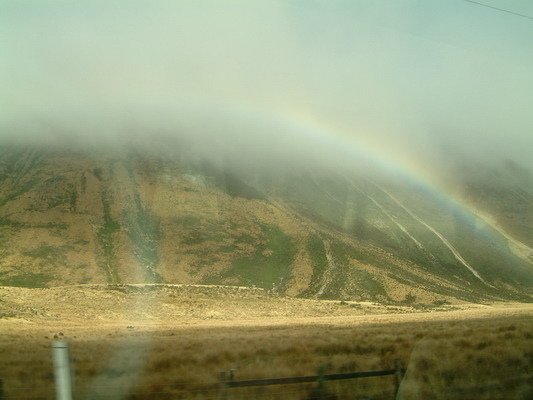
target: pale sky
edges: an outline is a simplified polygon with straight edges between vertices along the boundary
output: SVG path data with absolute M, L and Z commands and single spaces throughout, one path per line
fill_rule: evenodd
M 60 131 L 65 134 L 106 137 L 135 128 L 147 131 L 183 129 L 181 122 L 193 119 L 206 120 L 229 109 L 250 110 L 261 115 L 309 115 L 335 128 L 336 133 L 388 148 L 383 152 L 398 152 L 430 162 L 435 151 L 460 151 L 463 155 L 487 159 L 511 158 L 533 169 L 533 20 L 458 0 L 284 1 L 223 1 L 1 0 L 0 5 L 0 138 L 24 135 L 35 137 Z M 533 16 L 533 1 L 482 0 L 486 4 Z M 252 128 L 241 134 L 258 135 Z

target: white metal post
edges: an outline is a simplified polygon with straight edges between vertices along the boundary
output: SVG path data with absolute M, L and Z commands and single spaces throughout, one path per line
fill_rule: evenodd
M 68 344 L 63 341 L 54 341 L 52 344 L 54 369 L 56 392 L 56 400 L 72 400 L 72 391 L 71 376 L 69 355 Z

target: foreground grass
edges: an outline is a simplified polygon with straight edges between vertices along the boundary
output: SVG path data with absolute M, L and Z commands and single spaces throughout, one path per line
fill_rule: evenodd
M 395 359 L 400 359 L 407 371 L 398 396 L 403 399 L 533 399 L 533 320 L 526 315 L 520 316 L 478 319 L 359 325 L 300 325 L 266 326 L 143 327 L 103 326 L 87 321 L 89 326 L 68 328 L 59 335 L 70 343 L 75 375 L 75 399 L 123 398 L 128 399 L 248 399 L 253 398 L 306 399 L 313 385 L 290 385 L 256 389 L 222 389 L 219 380 L 219 372 L 234 369 L 236 380 L 306 375 L 314 375 L 320 366 L 328 373 L 391 368 Z M 50 343 L 54 333 L 43 327 L 21 325 L 19 329 L 5 330 L 0 338 L 0 376 L 3 380 L 7 399 L 48 399 L 54 396 Z M 394 377 L 380 377 L 325 384 L 326 389 L 340 399 L 392 399 L 394 395 Z

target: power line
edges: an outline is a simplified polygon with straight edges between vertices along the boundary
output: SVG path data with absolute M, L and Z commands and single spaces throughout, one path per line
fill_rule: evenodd
M 508 13 L 517 16 L 533 20 L 533 16 L 531 16 L 524 14 L 519 13 L 509 10 L 496 7 L 486 4 L 471 0 L 462 0 L 464 1 L 473 4 L 481 6 L 499 11 Z

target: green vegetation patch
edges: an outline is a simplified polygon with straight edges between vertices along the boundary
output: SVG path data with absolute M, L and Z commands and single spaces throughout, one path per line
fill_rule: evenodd
M 3 217 L 0 216 L 0 227 L 3 226 L 9 227 L 12 228 L 20 228 L 24 226 L 25 225 L 17 221 L 14 221 L 10 219 Z
M 306 246 L 306 248 L 312 263 L 313 271 L 309 288 L 303 294 L 303 296 L 308 296 L 314 294 L 319 290 L 322 279 L 328 267 L 328 262 L 326 256 L 326 252 L 323 241 L 318 234 L 313 234 L 309 236 Z
M 257 242 L 257 238 L 251 234 L 243 233 L 234 233 L 241 225 L 232 221 L 206 219 L 194 214 L 180 216 L 173 220 L 178 224 L 183 235 L 181 241 L 182 245 L 192 246 L 188 251 L 194 254 L 205 254 L 205 247 L 196 245 L 207 245 L 213 253 L 219 254 L 224 253 L 234 253 L 238 251 L 238 244 L 249 244 L 253 245 Z
M 72 188 L 69 194 L 69 199 L 70 211 L 76 212 L 77 208 L 78 194 L 75 188 Z
M 342 262 L 347 262 L 350 258 L 363 263 L 379 267 L 383 270 L 383 274 L 396 281 L 404 284 L 408 286 L 419 287 L 437 294 L 448 296 L 467 301 L 475 301 L 484 298 L 480 293 L 473 293 L 470 287 L 464 290 L 452 288 L 434 283 L 408 271 L 404 268 L 374 254 L 347 245 L 341 242 L 334 242 L 332 245 L 332 250 L 337 258 Z M 356 291 L 351 291 L 356 297 L 363 296 L 373 299 L 378 296 L 377 300 L 384 301 L 389 301 L 388 296 L 385 300 L 386 292 L 384 286 L 379 281 L 366 271 L 360 268 L 352 267 L 347 279 L 356 282 Z M 436 273 L 439 271 L 438 267 L 433 267 L 432 272 Z M 449 274 L 445 277 L 449 280 L 455 279 Z M 448 271 L 454 270 L 452 266 L 448 266 Z M 431 269 L 429 265 L 425 268 Z
M 162 282 L 162 278 L 157 271 L 159 260 L 159 245 L 161 236 L 160 229 L 160 220 L 147 209 L 143 205 L 140 196 L 137 192 L 134 197 L 135 205 L 134 211 L 129 215 L 128 222 L 129 227 L 128 234 L 133 245 L 135 254 L 140 263 L 145 267 L 147 279 L 151 282 L 158 283 Z
M 103 208 L 103 224 L 97 232 L 97 239 L 103 251 L 103 259 L 100 263 L 100 265 L 105 272 L 107 277 L 108 283 L 119 283 L 119 279 L 117 269 L 114 251 L 114 239 L 116 232 L 120 230 L 120 225 L 112 219 L 110 211 L 110 201 L 109 194 L 105 191 L 103 191 L 101 197 Z
M 291 238 L 286 235 L 279 227 L 272 225 L 266 225 L 260 224 L 266 240 L 262 242 L 257 243 L 255 252 L 251 256 L 241 257 L 235 260 L 229 270 L 224 274 L 223 278 L 228 277 L 237 277 L 241 284 L 269 289 L 276 287 L 279 289 L 284 286 L 290 277 L 291 267 L 295 254 L 295 246 Z
M 377 297 L 383 297 L 388 298 L 384 285 L 367 271 L 357 268 L 353 268 L 350 270 L 350 274 L 354 279 L 358 286 L 372 298 L 374 299 Z
M 184 239 L 182 241 L 183 244 L 188 245 L 196 245 L 201 244 L 207 242 L 213 242 L 220 243 L 230 238 L 229 234 L 225 232 L 220 230 L 220 227 L 215 224 L 206 224 L 208 225 L 198 226 L 188 232 Z
M 38 288 L 47 287 L 48 285 L 54 278 L 52 275 L 43 273 L 24 273 L 11 276 L 4 272 L 5 273 L 0 273 L 0 285 L 5 286 L 25 287 L 30 288 Z
M 27 228 L 53 229 L 59 230 L 62 229 L 66 229 L 67 225 L 65 224 L 49 222 L 45 223 L 29 224 L 16 221 L 0 216 L 0 227 L 4 227 L 9 228 L 16 230 Z M 5 232 L 10 232 L 9 230 Z
M 53 264 L 63 263 L 66 261 L 65 252 L 70 246 L 58 246 L 60 247 L 53 246 L 43 243 L 41 243 L 37 248 L 29 250 L 23 251 L 21 255 L 27 256 L 45 261 L 48 263 L 55 263 Z
M 331 248 L 333 255 L 337 261 L 339 270 L 332 285 L 330 290 L 339 290 L 349 282 L 355 283 L 355 290 L 351 290 L 349 294 L 361 299 L 388 300 L 389 297 L 383 284 L 370 273 L 363 269 L 354 267 L 350 265 L 351 259 L 357 259 L 364 258 L 370 262 L 370 257 L 360 257 L 364 255 L 352 247 L 342 242 L 333 240 L 331 243 Z
M 27 181 L 15 190 L 9 193 L 2 198 L 0 198 L 0 206 L 4 205 L 8 202 L 28 192 L 29 191 L 36 185 L 37 181 L 36 179 L 32 179 Z
M 85 174 L 86 173 L 83 173 L 80 178 L 81 193 L 85 194 L 87 187 L 87 178 Z

